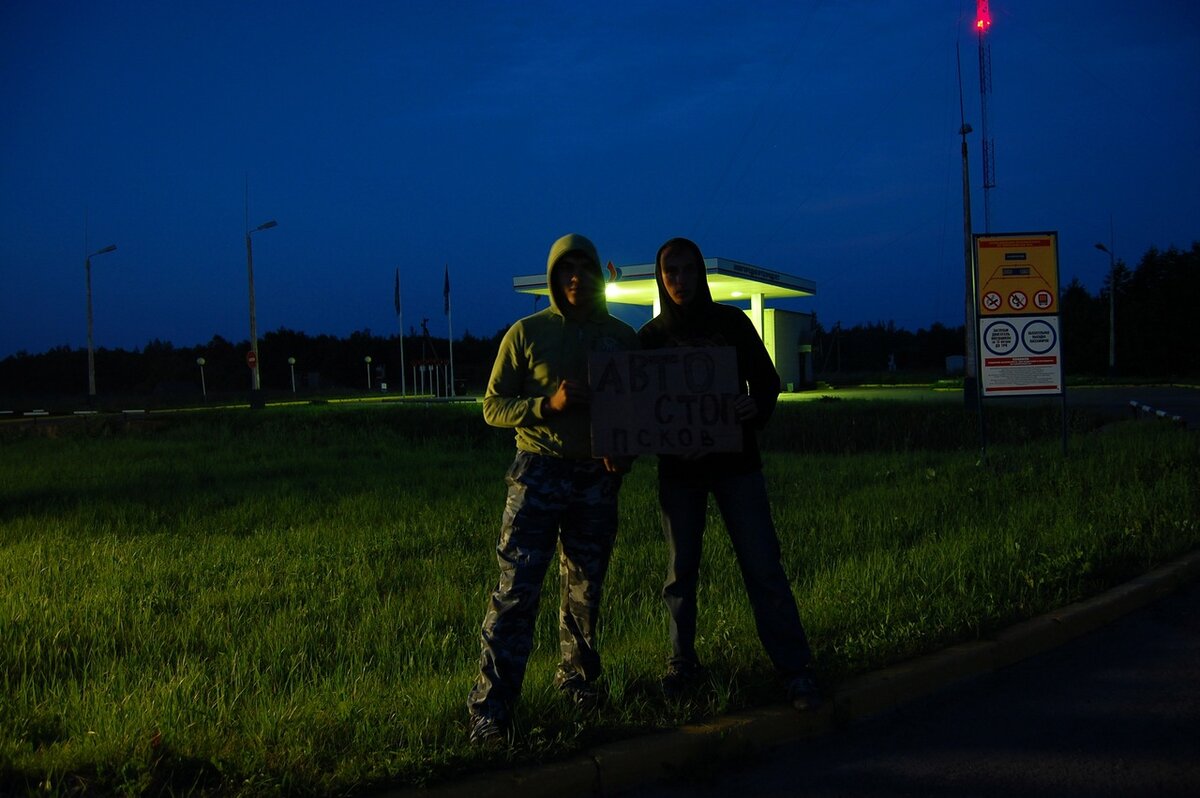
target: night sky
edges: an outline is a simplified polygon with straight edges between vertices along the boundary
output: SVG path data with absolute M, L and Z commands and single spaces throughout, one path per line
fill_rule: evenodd
M 85 255 L 115 242 L 118 251 L 92 259 L 96 346 L 132 349 L 157 339 L 183 346 L 248 338 L 245 199 L 248 182 L 249 226 L 279 221 L 253 237 L 259 334 L 283 327 L 312 334 L 396 333 L 392 279 L 400 267 L 405 328 L 428 318 L 433 335 L 447 334 L 442 305 L 443 269 L 451 270 L 454 334 L 490 335 L 533 308 L 532 298 L 512 292 L 512 276 L 543 272 L 550 242 L 569 231 L 584 233 L 617 265 L 650 262 L 660 242 L 678 234 L 694 238 L 708 254 L 814 279 L 818 296 L 782 305 L 815 313 L 825 327 L 890 320 L 907 329 L 962 322 L 964 273 L 958 70 L 961 63 L 976 232 L 984 230 L 975 0 L 867 0 L 831 2 L 552 2 L 204 3 L 4 0 L 0 9 L 0 355 L 86 345 Z M 991 232 L 1058 231 L 1062 284 L 1076 276 L 1095 294 L 1106 272 L 1111 218 L 1116 255 L 1134 265 L 1148 247 L 1190 246 L 1200 232 L 1200 3 L 992 0 L 990 135 L 995 140 L 996 188 L 991 191 Z M 649 310 L 618 313 L 638 325 Z

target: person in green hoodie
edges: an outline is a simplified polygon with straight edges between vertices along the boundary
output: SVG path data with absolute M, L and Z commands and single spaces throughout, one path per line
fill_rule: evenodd
M 561 591 L 559 614 L 560 663 L 554 680 L 565 696 L 583 710 L 597 705 L 600 659 L 594 643 L 603 582 L 617 532 L 617 495 L 628 462 L 592 458 L 587 370 L 590 352 L 637 349 L 635 330 L 608 313 L 599 256 L 591 240 L 573 233 L 554 241 L 546 265 L 550 307 L 515 322 L 503 338 L 484 394 L 483 415 L 489 425 L 515 429 L 517 454 L 506 475 L 508 490 L 497 549 L 500 579 L 490 598 L 482 628 L 479 673 L 467 699 L 471 742 L 488 745 L 502 744 L 510 733 L 513 708 L 519 695 L 532 643 L 543 578 L 560 545 Z

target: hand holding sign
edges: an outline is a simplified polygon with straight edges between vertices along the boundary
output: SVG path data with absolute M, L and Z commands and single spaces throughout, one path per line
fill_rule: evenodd
M 627 473 L 631 470 L 635 457 L 612 457 L 604 456 L 603 462 L 607 471 L 618 474 L 623 474 Z
M 733 409 L 737 419 L 742 422 L 748 421 L 754 418 L 758 415 L 758 407 L 756 402 L 748 395 L 742 394 L 736 397 L 733 401 Z
M 547 399 L 545 405 L 551 412 L 557 413 L 562 412 L 570 407 L 588 403 L 590 396 L 590 391 L 587 385 L 571 380 L 564 379 L 560 382 L 557 391 Z

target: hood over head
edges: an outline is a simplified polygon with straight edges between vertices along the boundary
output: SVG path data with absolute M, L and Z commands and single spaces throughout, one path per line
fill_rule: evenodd
M 660 303 L 660 316 L 668 327 L 681 329 L 702 327 L 706 325 L 716 306 L 707 283 L 707 276 L 704 265 L 704 258 L 697 244 L 687 238 L 677 237 L 669 240 L 660 247 L 656 256 L 655 275 Z M 663 281 L 662 271 L 665 255 L 672 250 L 691 251 L 699 268 L 698 283 L 696 287 L 696 294 L 690 303 L 685 306 L 677 305 L 671 298 Z
M 565 300 L 559 297 L 553 282 L 553 273 L 559 260 L 570 251 L 579 252 L 586 256 L 593 269 L 595 278 L 596 294 L 591 312 L 600 311 L 608 312 L 605 291 L 605 284 L 599 256 L 594 245 L 588 238 L 576 233 L 571 233 L 558 238 L 551 247 L 547 261 L 547 286 L 550 292 L 550 303 L 552 308 L 561 315 Z

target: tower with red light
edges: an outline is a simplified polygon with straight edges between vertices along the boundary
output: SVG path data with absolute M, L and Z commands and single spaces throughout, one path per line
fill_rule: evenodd
M 977 0 L 977 11 L 975 21 L 975 26 L 978 37 L 981 105 L 981 136 L 984 203 L 984 224 L 985 232 L 990 232 L 991 211 L 990 206 L 990 192 L 995 186 L 994 142 L 989 133 L 988 120 L 988 101 L 992 88 L 990 43 L 986 40 L 985 35 L 990 29 L 992 22 L 988 0 Z
M 982 33 L 986 31 L 991 26 L 992 22 L 989 7 L 988 0 L 977 0 L 976 28 Z

